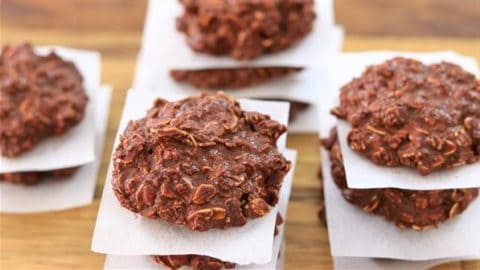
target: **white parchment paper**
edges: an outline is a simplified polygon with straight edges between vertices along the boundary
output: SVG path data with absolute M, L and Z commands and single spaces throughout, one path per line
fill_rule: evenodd
M 241 269 L 257 270 L 264 269 L 283 269 L 283 260 L 282 258 L 284 251 L 283 249 L 285 244 L 285 226 L 287 218 L 287 214 L 288 206 L 291 190 L 291 186 L 293 181 L 293 176 L 295 172 L 295 166 L 296 162 L 297 152 L 294 150 L 287 149 L 285 152 L 285 156 L 291 161 L 293 166 L 289 174 L 291 174 L 292 178 L 286 179 L 291 182 L 285 182 L 288 188 L 282 189 L 281 197 L 278 204 L 278 210 L 283 219 L 283 223 L 278 226 L 278 235 L 274 239 L 273 247 L 272 256 L 270 260 L 267 264 L 259 265 L 254 264 L 242 266 Z M 278 257 L 280 252 L 280 258 Z
M 428 176 L 421 176 L 412 169 L 406 168 L 390 168 L 375 165 L 370 161 L 351 150 L 347 145 L 346 139 L 350 126 L 345 122 L 339 121 L 337 125 L 341 148 L 344 159 L 348 186 L 352 188 L 375 188 L 392 187 L 406 189 L 423 190 L 480 187 L 480 181 L 478 177 L 480 173 L 480 163 L 471 164 L 454 169 L 433 173 Z M 473 58 L 462 56 L 453 52 L 418 53 L 379 51 L 360 53 L 343 53 L 331 59 L 328 72 L 329 74 L 331 87 L 319 101 L 319 110 L 320 132 L 322 137 L 328 136 L 329 129 L 337 123 L 336 118 L 330 115 L 330 111 L 338 102 L 339 89 L 355 77 L 360 76 L 368 65 L 377 64 L 396 56 L 411 57 L 428 64 L 444 61 L 453 62 L 479 77 L 478 65 Z
M 398 229 L 393 223 L 385 221 L 382 217 L 365 213 L 360 209 L 348 203 L 341 195 L 340 191 L 333 182 L 330 171 L 330 163 L 327 152 L 323 148 L 321 152 L 325 199 L 329 237 L 332 256 L 337 257 L 347 257 L 388 258 L 406 260 L 429 260 L 460 257 L 468 257 L 480 254 L 480 204 L 480 199 L 475 200 L 462 214 L 451 220 L 441 224 L 437 229 L 422 232 Z
M 327 55 L 340 51 L 343 40 L 343 28 L 334 25 L 333 6 L 333 0 L 324 0 L 316 1 L 315 8 L 318 16 L 315 21 L 313 31 L 303 40 L 286 50 L 275 54 L 263 56 L 252 61 L 239 62 L 227 56 L 219 57 L 196 53 L 187 45 L 186 36 L 176 30 L 176 18 L 182 14 L 182 7 L 177 1 L 171 0 L 165 1 L 149 0 L 139 60 L 140 64 L 154 64 L 158 68 L 162 67 L 192 69 L 249 66 L 296 66 L 307 67 L 316 66 Z
M 296 133 L 316 133 L 318 130 L 318 124 L 316 108 L 316 104 L 322 95 L 324 90 L 328 88 L 328 79 L 326 71 L 326 66 L 322 65 L 314 68 L 309 68 L 295 74 L 282 78 L 274 79 L 264 83 L 236 90 L 218 89 L 223 90 L 228 94 L 237 98 L 245 98 L 282 99 L 309 103 L 310 107 L 299 113 L 296 119 L 289 124 L 289 132 Z M 187 95 L 195 95 L 202 91 L 186 83 L 178 83 L 169 76 L 169 69 L 160 70 L 147 64 L 142 65 L 138 65 L 134 85 L 135 89 L 144 89 L 154 91 L 160 94 L 166 91 Z
M 165 266 L 155 263 L 150 256 L 133 256 L 111 255 L 107 255 L 104 266 L 104 270 L 134 269 L 141 270 L 169 270 Z M 282 245 L 282 250 L 279 257 L 277 255 L 275 258 L 275 263 L 270 262 L 264 265 L 256 265 L 256 268 L 252 268 L 244 266 L 238 266 L 234 269 L 242 270 L 243 269 L 274 270 L 272 269 L 280 270 L 284 270 L 284 245 Z M 178 270 L 186 270 L 191 269 L 187 267 L 183 267 Z
M 469 258 L 454 258 L 433 260 L 421 261 L 411 261 L 399 260 L 379 259 L 361 258 L 347 257 L 334 257 L 333 260 L 334 266 L 334 270 L 407 270 L 411 269 L 420 270 L 427 270 L 431 268 L 442 264 L 447 263 L 464 260 L 469 260 Z M 472 257 L 471 260 L 475 260 Z
M 92 162 L 95 158 L 95 152 L 94 145 L 95 135 L 93 130 L 94 120 L 92 101 L 87 104 L 85 118 L 76 126 L 71 129 L 61 136 L 49 138 L 43 141 L 30 151 L 26 152 L 15 158 L 9 158 L 0 156 L 0 173 L 31 171 L 43 171 L 63 168 L 72 167 Z M 53 50 L 60 56 L 66 60 L 73 61 L 83 76 L 84 80 L 84 86 L 89 97 L 91 100 L 100 85 L 100 56 L 98 52 L 80 50 L 53 46 L 35 48 L 38 54 L 45 55 Z M 75 155 L 70 154 L 75 152 Z
M 260 264 L 268 263 L 272 255 L 273 231 L 278 204 L 264 217 L 251 220 L 244 226 L 225 230 L 211 230 L 203 233 L 195 232 L 179 226 L 175 226 L 157 219 L 149 219 L 136 215 L 121 207 L 113 193 L 111 185 L 111 165 L 106 181 L 93 238 L 92 251 L 115 255 L 143 255 L 156 254 L 160 255 L 183 254 L 195 254 L 211 256 L 222 260 L 245 264 L 253 263 Z M 131 90 L 128 94 L 119 128 L 119 134 L 123 131 L 129 120 L 141 118 L 152 105 L 154 100 L 158 95 L 150 91 Z M 274 119 L 285 124 L 288 117 L 288 103 L 245 100 L 240 100 L 241 107 L 246 110 L 253 110 L 269 114 Z M 177 100 L 186 96 L 164 92 L 161 97 L 169 100 Z M 279 149 L 285 149 L 285 134 L 278 141 Z M 287 175 L 286 183 L 290 182 L 292 176 L 291 172 Z
M 86 205 L 92 202 L 99 167 L 101 163 L 110 102 L 111 90 L 111 86 L 103 86 L 95 92 L 95 95 L 91 97 L 91 102 L 95 110 L 95 162 L 83 166 L 73 175 L 67 179 L 57 180 L 51 179 L 47 179 L 33 186 L 24 186 L 10 183 L 0 182 L 0 212 L 13 213 L 28 213 L 49 211 L 66 209 Z

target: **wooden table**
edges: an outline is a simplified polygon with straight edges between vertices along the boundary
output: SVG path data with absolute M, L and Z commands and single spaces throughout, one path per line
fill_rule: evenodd
M 140 42 L 145 5 L 145 1 L 113 0 L 71 0 L 67 1 L 3 0 L 1 14 L 1 44 L 13 43 L 28 40 L 37 45 L 44 44 L 55 44 L 87 49 L 99 50 L 102 54 L 102 81 L 113 85 L 114 89 L 103 161 L 93 204 L 85 207 L 52 213 L 23 215 L 0 214 L 0 269 L 102 269 L 104 256 L 90 251 L 91 239 L 114 136 L 124 101 L 126 90 L 130 87 Z M 320 204 L 319 195 L 320 189 L 316 174 L 319 164 L 318 140 L 316 135 L 293 135 L 288 138 L 289 147 L 298 149 L 299 153 L 294 184 L 287 222 L 287 234 L 286 269 L 332 269 L 326 230 L 317 219 L 317 210 Z M 475 56 L 480 62 L 480 38 L 390 37 L 355 35 L 347 35 L 344 50 L 355 51 L 377 49 L 412 50 L 424 51 L 452 49 L 464 54 Z M 457 262 L 435 268 L 439 270 L 469 270 L 480 269 L 480 262 Z M 374 3 L 379 1 L 365 1 Z

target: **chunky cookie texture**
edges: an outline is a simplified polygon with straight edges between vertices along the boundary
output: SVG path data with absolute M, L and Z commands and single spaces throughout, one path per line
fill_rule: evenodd
M 379 165 L 390 166 L 403 166 L 414 168 L 423 176 L 444 168 L 453 168 L 478 161 L 480 153 L 480 83 L 473 74 L 467 72 L 457 65 L 444 62 L 438 64 L 426 65 L 413 59 L 395 58 L 381 64 L 368 67 L 364 73 L 341 88 L 340 105 L 332 110 L 333 115 L 349 121 L 351 128 L 348 137 L 348 143 L 352 149 Z
M 113 189 L 122 206 L 146 217 L 157 218 L 198 231 L 244 225 L 248 219 L 264 216 L 278 201 L 279 192 L 284 177 L 291 167 L 291 163 L 283 157 L 276 147 L 277 139 L 287 130 L 285 126 L 260 113 L 243 111 L 238 102 L 220 92 L 215 95 L 202 94 L 174 102 L 158 99 L 144 118 L 130 122 L 120 139 L 120 143 L 113 156 Z
M 48 171 L 36 171 L 28 172 L 8 173 L 4 173 L 0 174 L 0 181 L 10 182 L 11 183 L 18 184 L 31 185 L 36 184 L 46 178 L 52 178 L 56 180 L 62 180 L 72 175 L 77 171 L 79 167 L 68 168 Z
M 236 265 L 233 263 L 226 262 L 210 257 L 206 256 L 194 255 L 174 255 L 172 256 L 152 256 L 154 261 L 167 267 L 173 270 L 178 269 L 185 266 L 189 267 L 193 270 L 210 270 L 233 269 Z
M 153 255 L 153 260 L 157 263 L 162 264 L 167 267 L 171 269 L 178 269 L 184 266 L 189 266 L 193 270 L 213 270 L 228 269 L 235 268 L 236 264 L 219 260 L 208 256 L 196 255 L 177 255 L 167 256 Z M 281 215 L 277 213 L 276 225 L 274 235 L 277 236 L 278 232 L 278 227 L 283 223 L 283 219 Z
M 187 43 L 194 51 L 214 55 L 228 55 L 238 60 L 250 60 L 265 54 L 275 53 L 290 47 L 301 40 L 312 31 L 315 16 L 313 0 L 262 0 L 254 1 L 232 0 L 179 0 L 184 7 L 184 13 L 177 20 L 177 30 L 184 33 L 187 37 Z
M 73 63 L 62 59 L 54 53 L 44 56 L 36 55 L 29 44 L 22 44 L 15 46 L 3 46 L 0 58 L 0 84 L 1 88 L 0 103 L 0 154 L 7 157 L 15 157 L 33 148 L 43 140 L 52 136 L 60 136 L 83 120 L 88 99 L 82 84 L 83 80 L 81 75 Z
M 390 188 L 382 189 L 351 189 L 347 187 L 346 179 L 342 157 L 335 129 L 327 140 L 323 140 L 323 144 L 329 151 L 329 156 L 331 163 L 331 170 L 332 176 L 336 184 L 341 191 L 344 198 L 350 203 L 362 209 L 366 212 L 381 216 L 390 221 L 400 228 L 406 228 L 421 231 L 436 228 L 438 224 L 453 218 L 461 214 L 478 195 L 479 189 L 453 189 L 447 190 L 415 191 Z
M 189 70 L 171 70 L 170 74 L 172 78 L 179 82 L 184 82 L 192 85 L 198 88 L 203 89 L 219 90 L 222 89 L 240 89 L 248 86 L 255 85 L 277 78 L 285 77 L 292 74 L 300 72 L 303 68 L 281 67 L 266 67 L 264 68 L 241 68 L 219 69 Z

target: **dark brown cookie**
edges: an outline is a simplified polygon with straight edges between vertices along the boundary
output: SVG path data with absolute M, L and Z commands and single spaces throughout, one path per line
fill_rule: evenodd
M 264 67 L 260 68 L 237 68 L 215 69 L 191 70 L 170 70 L 170 76 L 179 82 L 184 82 L 192 85 L 198 88 L 203 89 L 219 90 L 228 89 L 238 89 L 253 85 L 259 84 L 272 79 L 283 77 L 300 72 L 303 68 L 283 67 Z
M 339 118 L 348 120 L 352 128 L 348 135 L 348 143 L 353 150 L 365 156 L 378 165 L 391 166 L 404 166 L 416 169 L 420 174 L 425 175 L 442 168 L 451 168 L 478 161 L 480 153 L 480 83 L 474 75 L 453 64 L 444 62 L 439 64 L 425 65 L 413 59 L 395 58 L 381 64 L 368 67 L 362 76 L 353 80 L 341 88 L 340 105 L 331 112 Z
M 185 266 L 191 267 L 192 270 L 213 270 L 230 269 L 235 268 L 236 264 L 219 260 L 208 256 L 194 255 L 182 255 L 162 256 L 152 256 L 154 261 L 159 264 L 161 264 L 173 270 L 175 270 Z
M 202 94 L 174 102 L 158 99 L 144 118 L 130 122 L 120 139 L 120 143 L 114 154 L 113 189 L 122 206 L 130 210 L 151 218 L 157 218 L 198 231 L 244 225 L 248 218 L 256 218 L 265 215 L 278 201 L 279 192 L 284 177 L 291 167 L 291 163 L 284 158 L 276 147 L 276 141 L 286 130 L 285 126 L 260 113 L 243 111 L 237 101 L 220 92 L 215 95 Z
M 44 56 L 37 56 L 29 44 L 21 44 L 14 47 L 9 46 L 3 47 L 0 59 L 0 84 L 1 88 L 0 105 L 0 151 L 3 156 L 10 157 L 15 157 L 33 148 L 47 137 L 62 135 L 68 130 L 79 123 L 83 119 L 88 98 L 83 87 L 81 75 L 73 63 L 62 59 L 54 53 Z
M 162 264 L 172 269 L 177 269 L 183 266 L 188 266 L 192 267 L 192 270 L 215 270 L 235 268 L 236 264 L 219 260 L 208 256 L 196 255 L 178 255 L 166 256 L 154 255 L 153 258 L 156 263 Z M 278 226 L 283 223 L 283 218 L 278 212 L 276 222 L 274 235 L 277 236 L 278 232 Z
M 302 39 L 312 31 L 315 16 L 313 0 L 267 0 L 251 1 L 233 0 L 229 1 L 223 0 L 180 0 L 184 7 L 184 13 L 177 20 L 177 30 L 185 33 L 187 37 L 187 43 L 194 51 L 214 55 L 229 55 L 238 60 L 248 60 L 256 58 L 263 54 L 274 53 L 288 48 Z
M 11 183 L 28 185 L 32 185 L 37 183 L 46 178 L 54 178 L 60 180 L 64 179 L 72 175 L 76 172 L 79 167 L 68 168 L 48 171 L 36 171 L 28 172 L 8 173 L 4 173 L 0 174 L 0 181 L 11 182 Z
M 333 179 L 347 201 L 369 213 L 381 216 L 394 223 L 400 228 L 407 228 L 419 231 L 436 228 L 438 224 L 445 221 L 453 218 L 462 213 L 478 195 L 479 189 L 453 189 L 447 190 L 415 191 L 391 188 L 377 189 L 351 189 L 347 187 L 346 179 L 342 157 L 339 144 L 337 140 L 337 135 L 334 130 L 328 139 L 323 141 L 324 146 L 330 151 L 329 156 L 331 163 L 331 171 Z

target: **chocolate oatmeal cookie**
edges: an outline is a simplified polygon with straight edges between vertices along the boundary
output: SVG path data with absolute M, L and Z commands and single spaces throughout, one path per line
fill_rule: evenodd
M 213 270 L 230 269 L 235 268 L 236 264 L 219 260 L 208 256 L 194 255 L 173 255 L 171 256 L 152 256 L 154 261 L 159 264 L 162 264 L 170 269 L 175 270 L 185 266 L 191 267 L 192 270 Z
M 238 102 L 220 92 L 215 95 L 202 94 L 174 102 L 158 99 L 144 118 L 130 122 L 120 139 L 120 143 L 113 156 L 113 189 L 122 206 L 146 217 L 157 218 L 198 231 L 244 225 L 248 218 L 255 218 L 263 216 L 278 202 L 279 191 L 284 177 L 292 165 L 279 152 L 276 146 L 277 139 L 287 130 L 285 126 L 260 113 L 243 111 Z
M 187 43 L 194 51 L 214 55 L 229 55 L 238 60 L 248 60 L 256 58 L 264 54 L 274 53 L 290 47 L 302 39 L 312 31 L 315 16 L 313 0 L 279 0 L 275 1 L 269 0 L 248 1 L 236 0 L 179 0 L 184 7 L 184 13 L 177 20 L 177 30 L 184 33 L 187 37 Z
M 30 45 L 25 43 L 14 47 L 10 46 L 3 47 L 0 59 L 0 84 L 1 88 L 0 103 L 0 154 L 7 157 L 15 157 L 33 148 L 47 137 L 62 135 L 68 130 L 79 123 L 83 119 L 88 99 L 82 84 L 82 76 L 73 63 L 62 59 L 54 53 L 44 56 L 36 55 Z
M 348 120 L 352 128 L 348 135 L 348 143 L 353 150 L 365 156 L 378 165 L 391 166 L 403 166 L 414 168 L 422 175 L 426 175 L 435 170 L 460 166 L 478 161 L 480 153 L 480 81 L 457 65 L 444 62 L 438 64 L 426 65 L 413 59 L 395 58 L 381 64 L 368 67 L 361 77 L 356 78 L 341 88 L 340 105 L 331 112 L 339 118 Z
M 180 268 L 184 266 L 188 266 L 192 267 L 192 270 L 215 270 L 235 268 L 236 264 L 219 260 L 208 256 L 196 255 L 175 255 L 167 256 L 153 255 L 153 260 L 157 263 L 162 264 L 172 269 L 176 269 Z M 283 218 L 278 212 L 276 222 L 274 235 L 277 236 L 278 232 L 278 228 L 283 222 Z
M 253 85 L 259 84 L 272 79 L 289 76 L 288 75 L 300 72 L 303 68 L 285 67 L 263 67 L 261 68 L 236 68 L 214 69 L 192 70 L 171 70 L 170 74 L 172 78 L 179 82 L 184 82 L 192 85 L 198 88 L 203 89 L 219 90 L 224 89 L 238 89 Z
M 478 195 L 479 189 L 475 188 L 469 189 L 434 190 L 430 191 L 415 191 L 391 188 L 375 189 L 351 189 L 347 187 L 346 179 L 342 157 L 337 137 L 336 131 L 334 129 L 328 139 L 323 141 L 323 145 L 329 150 L 329 156 L 331 163 L 331 170 L 332 176 L 336 184 L 341 191 L 344 198 L 350 203 L 362 209 L 366 212 L 381 216 L 394 223 L 400 228 L 407 228 L 419 231 L 436 228 L 438 224 L 455 217 L 462 213 Z
M 60 180 L 64 179 L 72 175 L 77 171 L 79 167 L 68 168 L 48 171 L 35 171 L 29 172 L 7 173 L 0 173 L 0 182 L 3 181 L 17 184 L 32 185 L 37 183 L 46 178 L 54 178 Z

